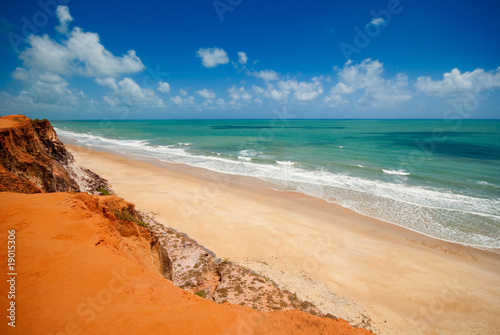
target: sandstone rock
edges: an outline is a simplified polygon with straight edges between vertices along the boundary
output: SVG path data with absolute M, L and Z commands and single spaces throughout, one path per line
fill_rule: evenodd
M 3 190 L 32 193 L 41 191 L 46 192 L 87 192 L 91 194 L 99 194 L 98 188 L 108 189 L 108 182 L 89 170 L 79 166 L 60 140 L 48 120 L 32 120 L 22 115 L 13 115 L 0 118 L 0 165 L 5 171 L 1 170 Z M 24 182 L 21 182 L 18 178 L 27 180 L 35 185 Z

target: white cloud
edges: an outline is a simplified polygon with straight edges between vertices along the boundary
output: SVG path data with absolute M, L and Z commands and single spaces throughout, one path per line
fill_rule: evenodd
M 68 23 L 72 21 L 73 21 L 73 19 L 69 12 L 69 8 L 66 6 L 58 6 L 56 10 L 56 14 L 58 19 L 59 19 L 60 25 L 54 28 L 60 33 L 65 34 L 68 32 Z
M 179 91 L 182 96 L 187 96 L 188 94 L 188 92 L 186 90 L 182 89 L 179 90 Z
M 114 107 L 119 106 L 150 108 L 155 108 L 164 107 L 163 100 L 159 98 L 152 89 L 142 88 L 132 79 L 127 77 L 117 83 L 113 78 L 99 79 L 95 79 L 99 84 L 110 87 L 114 90 L 112 94 L 104 97 L 103 100 Z
M 245 52 L 238 52 L 239 62 L 239 63 L 243 65 L 247 64 L 248 58 Z
M 376 60 L 366 59 L 359 64 L 355 64 L 351 61 L 346 62 L 345 67 L 338 72 L 339 82 L 330 90 L 330 94 L 324 101 L 333 106 L 344 103 L 343 95 L 352 94 L 362 90 L 362 96 L 358 101 L 361 105 L 365 105 L 378 107 L 385 106 L 393 106 L 395 103 L 409 100 L 412 95 L 407 89 L 408 83 L 408 78 L 406 75 L 399 73 L 394 78 L 386 79 L 382 77 L 383 71 L 383 64 Z
M 227 54 L 223 49 L 218 48 L 211 48 L 203 49 L 205 48 L 200 48 L 197 53 L 197 57 L 201 58 L 203 66 L 210 68 L 215 67 L 222 64 L 227 64 L 229 61 Z
M 262 79 L 266 81 L 274 81 L 279 79 L 278 73 L 272 70 L 262 70 L 261 72 L 257 71 L 249 72 L 248 74 Z
M 229 96 L 234 100 L 240 100 L 238 99 L 246 100 L 250 100 L 252 97 L 252 95 L 246 91 L 244 87 L 240 87 L 238 90 L 236 87 L 237 86 L 232 86 L 232 87 L 228 89 Z
M 197 94 L 207 99 L 213 99 L 217 96 L 213 93 L 213 91 L 207 89 L 204 89 L 196 91 Z
M 190 96 L 184 99 L 180 96 L 176 96 L 170 99 L 174 104 L 181 105 L 194 105 L 194 97 Z
M 160 92 L 165 93 L 169 93 L 170 91 L 170 85 L 166 82 L 160 82 L 157 89 Z
M 124 74 L 142 71 L 145 68 L 140 59 L 136 56 L 135 51 L 131 50 L 121 57 L 117 57 L 113 55 L 100 43 L 98 34 L 88 32 L 86 33 L 76 26 L 69 34 L 68 39 L 61 44 L 51 39 L 47 35 L 39 36 L 31 35 L 28 39 L 29 47 L 20 54 L 19 58 L 24 61 L 25 67 L 37 70 L 41 72 L 50 72 L 61 75 L 76 75 L 92 77 L 97 77 L 108 76 L 115 77 Z
M 374 18 L 366 25 L 369 26 L 378 26 L 385 25 L 386 23 L 386 22 L 383 18 L 379 17 L 380 18 Z
M 105 86 L 109 87 L 115 91 L 118 91 L 118 86 L 115 79 L 111 77 L 108 77 L 103 79 L 99 78 L 96 78 L 95 81 L 102 86 Z
M 253 91 L 257 94 L 262 95 L 265 93 L 265 90 L 262 88 L 258 86 L 253 85 L 252 87 Z
M 253 90 L 258 94 L 276 100 L 285 100 L 292 94 L 295 99 L 302 102 L 316 100 L 323 92 L 323 86 L 316 76 L 311 82 L 299 82 L 299 81 L 290 79 L 286 80 L 280 80 L 274 84 L 268 82 L 266 90 L 263 89 L 257 86 L 253 86 Z
M 454 93 L 481 91 L 489 89 L 500 88 L 500 67 L 495 70 L 489 71 L 488 72 L 482 69 L 477 69 L 471 72 L 470 71 L 462 73 L 457 69 L 455 68 L 450 72 L 443 74 L 443 79 L 436 81 L 427 76 L 423 76 L 418 78 L 414 88 L 431 96 L 443 96 Z
M 22 68 L 17 68 L 12 74 L 13 78 L 20 81 L 23 86 L 23 90 L 16 96 L 2 92 L 1 105 L 6 106 L 10 105 L 14 108 L 19 108 L 19 106 L 23 106 L 28 109 L 39 108 L 46 110 L 52 108 L 66 107 L 69 109 L 75 108 L 81 103 L 85 103 L 85 97 L 82 92 L 73 91 L 68 88 L 69 84 L 65 79 L 58 75 L 52 73 L 29 70 Z
M 312 82 L 309 83 L 305 82 L 298 82 L 294 80 L 282 81 L 278 82 L 278 87 L 282 87 L 290 90 L 294 92 L 294 96 L 296 100 L 303 101 L 310 101 L 314 100 L 323 93 L 323 89 L 322 85 L 317 78 L 313 78 Z
M 176 96 L 170 99 L 173 103 L 178 104 L 182 104 L 183 100 L 183 98 L 179 96 Z

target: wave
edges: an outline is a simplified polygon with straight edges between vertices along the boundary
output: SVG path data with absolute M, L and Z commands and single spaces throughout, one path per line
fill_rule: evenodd
M 276 163 L 280 165 L 289 166 L 293 166 L 298 164 L 296 162 L 288 161 L 278 161 L 277 159 Z
M 498 231 L 500 224 L 500 199 L 487 199 L 453 193 L 448 190 L 418 186 L 413 186 L 363 178 L 345 174 L 321 170 L 307 170 L 294 162 L 273 160 L 265 163 L 256 158 L 262 153 L 252 150 L 240 150 L 238 156 L 218 155 L 199 155 L 190 151 L 194 147 L 181 148 L 170 146 L 153 146 L 148 140 L 118 140 L 105 138 L 97 135 L 76 133 L 55 129 L 60 137 L 75 140 L 83 145 L 107 148 L 126 155 L 133 154 L 155 158 L 162 161 L 185 164 L 222 173 L 254 177 L 273 183 L 276 189 L 293 190 L 332 202 L 366 215 L 408 228 L 437 238 L 470 245 L 499 248 L 500 242 Z M 402 170 L 384 170 L 383 173 L 405 176 L 410 174 Z
M 383 172 L 387 174 L 397 175 L 404 176 L 410 175 L 411 174 L 403 170 L 390 170 L 382 169 Z

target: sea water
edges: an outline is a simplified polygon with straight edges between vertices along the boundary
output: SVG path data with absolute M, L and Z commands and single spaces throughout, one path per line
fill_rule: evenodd
M 123 155 L 140 156 L 189 165 L 223 173 L 255 177 L 263 180 L 282 190 L 292 190 L 339 204 L 362 214 L 396 224 L 436 238 L 484 248 L 500 248 L 500 121 L 492 120 L 223 120 L 135 120 L 131 121 L 69 121 L 53 123 L 60 138 L 89 148 L 110 150 Z

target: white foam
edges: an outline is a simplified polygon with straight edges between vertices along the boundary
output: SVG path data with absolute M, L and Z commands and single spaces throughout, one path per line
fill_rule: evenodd
M 297 164 L 296 162 L 288 161 L 278 161 L 277 159 L 276 163 L 280 165 L 289 166 L 293 166 Z
M 411 174 L 403 170 L 390 170 L 382 169 L 383 172 L 388 174 L 397 175 L 406 176 Z

